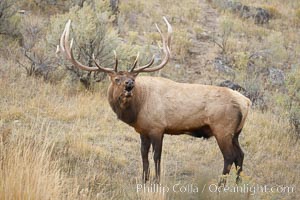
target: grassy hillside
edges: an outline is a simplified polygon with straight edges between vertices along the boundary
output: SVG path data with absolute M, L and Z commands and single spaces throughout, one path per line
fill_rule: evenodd
M 223 158 L 214 138 L 204 140 L 183 135 L 179 136 L 165 136 L 162 157 L 162 177 L 161 186 L 172 190 L 174 185 L 183 186 L 183 190 L 190 187 L 198 190 L 188 189 L 184 192 L 169 192 L 164 194 L 155 192 L 137 192 L 137 185 L 141 183 L 142 164 L 141 160 L 139 135 L 131 128 L 118 120 L 108 104 L 106 97 L 107 79 L 95 85 L 92 90 L 86 90 L 77 78 L 70 78 L 62 63 L 45 82 L 45 77 L 28 75 L 17 61 L 22 62 L 26 67 L 31 65 L 19 50 L 22 48 L 18 37 L 12 37 L 6 34 L 0 34 L 0 195 L 0 199 L 144 199 L 297 199 L 299 195 L 300 146 L 299 138 L 290 117 L 298 104 L 299 86 L 297 81 L 299 77 L 299 30 L 300 20 L 299 15 L 300 4 L 294 1 L 287 1 L 284 5 L 280 0 L 265 1 L 251 0 L 240 1 L 244 4 L 270 8 L 281 14 L 264 25 L 255 25 L 252 19 L 242 19 L 235 14 L 221 7 L 219 1 L 190 0 L 183 6 L 181 1 L 166 1 L 152 0 L 145 3 L 133 0 L 127 0 L 121 4 L 117 27 L 118 37 L 126 43 L 118 49 L 134 48 L 134 50 L 142 50 L 141 54 L 147 55 L 146 50 L 140 47 L 146 44 L 156 46 L 157 36 L 153 27 L 153 22 L 161 22 L 161 16 L 166 14 L 174 27 L 174 34 L 172 46 L 173 57 L 171 62 L 162 72 L 154 74 L 168 77 L 182 82 L 216 84 L 226 79 L 236 81 L 250 91 L 254 90 L 263 95 L 268 108 L 261 110 L 259 106 L 252 108 L 239 141 L 245 153 L 243 180 L 242 184 L 250 188 L 255 186 L 279 189 L 274 191 L 262 191 L 258 189 L 244 192 L 214 192 L 214 186 L 218 181 L 223 165 Z M 258 76 L 262 70 L 272 65 L 286 73 L 284 85 L 274 86 L 268 77 Z M 21 8 L 32 9 L 31 17 L 40 17 L 41 21 L 54 17 L 58 21 L 60 15 L 53 15 L 55 9 L 43 10 L 34 4 L 22 5 L 18 4 Z M 223 73 L 215 69 L 214 61 L 215 57 L 226 58 L 235 75 Z M 270 52 L 267 56 L 253 61 L 248 57 L 252 54 L 266 49 Z M 234 168 L 228 178 L 228 186 L 235 187 L 235 173 Z M 255 63 L 255 75 L 249 77 L 248 64 L 251 60 Z M 216 43 L 226 40 L 225 53 Z M 59 4 L 55 13 L 67 13 L 68 9 L 64 10 L 58 8 Z M 129 62 L 133 59 L 136 51 L 130 51 Z M 39 37 L 43 41 L 43 34 L 49 34 L 44 28 Z M 152 159 L 150 159 L 151 176 L 154 170 Z M 54 30 L 53 37 L 57 39 L 55 34 L 62 30 Z M 45 47 L 39 43 L 35 50 Z M 51 54 L 55 58 L 54 49 Z M 289 108 L 288 103 L 294 104 Z M 151 188 L 151 181 L 147 186 Z M 129 60 L 123 59 L 125 63 Z

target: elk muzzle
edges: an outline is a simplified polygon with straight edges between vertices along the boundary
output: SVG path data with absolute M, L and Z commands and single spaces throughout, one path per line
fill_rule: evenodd
M 129 92 L 134 88 L 134 81 L 130 79 L 126 81 L 125 82 L 125 89 L 128 93 Z

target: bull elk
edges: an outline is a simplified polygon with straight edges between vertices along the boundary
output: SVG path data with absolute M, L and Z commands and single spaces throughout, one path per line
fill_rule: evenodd
M 169 134 L 173 135 L 186 134 L 196 137 L 205 138 L 215 137 L 224 158 L 224 165 L 223 174 L 229 174 L 233 162 L 237 168 L 237 178 L 238 180 L 243 164 L 244 154 L 239 144 L 238 137 L 242 130 L 251 104 L 250 100 L 241 94 L 228 88 L 213 86 L 196 84 L 178 83 L 171 80 L 160 77 L 142 76 L 138 76 L 139 73 L 146 72 L 153 72 L 162 69 L 168 62 L 170 58 L 170 47 L 172 27 L 164 16 L 164 20 L 168 28 L 167 36 L 165 36 L 156 24 L 156 27 L 162 39 L 162 48 L 164 53 L 164 57 L 161 63 L 154 67 L 150 67 L 154 62 L 154 58 L 147 64 L 143 66 L 138 66 L 138 55 L 129 71 L 118 71 L 118 60 L 115 53 L 115 64 L 114 68 L 107 68 L 99 65 L 93 56 L 95 67 L 85 66 L 74 58 L 72 51 L 73 39 L 69 45 L 70 19 L 66 24 L 65 28 L 60 39 L 60 49 L 68 60 L 75 66 L 83 70 L 90 71 L 100 71 L 108 74 L 111 82 L 108 89 L 108 100 L 111 107 L 119 119 L 131 126 L 140 134 L 141 144 L 141 152 L 143 167 L 143 180 L 146 182 L 149 178 L 149 166 L 148 155 L 151 144 L 153 149 L 155 168 L 155 178 L 159 182 L 160 174 L 160 167 L 163 138 L 164 134 Z

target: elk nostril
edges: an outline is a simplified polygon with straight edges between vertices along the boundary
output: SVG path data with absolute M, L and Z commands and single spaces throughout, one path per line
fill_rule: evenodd
M 129 81 L 125 81 L 125 85 L 128 86 L 133 86 L 134 84 L 135 83 L 131 80 L 127 80 Z
M 126 85 L 125 86 L 125 90 L 130 91 L 134 88 L 134 82 L 132 81 L 127 82 L 129 83 L 125 83 Z

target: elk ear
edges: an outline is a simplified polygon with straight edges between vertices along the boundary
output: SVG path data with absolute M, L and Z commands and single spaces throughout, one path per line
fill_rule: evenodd
M 107 73 L 109 76 L 110 81 L 114 81 L 115 77 L 116 77 L 116 73 Z

